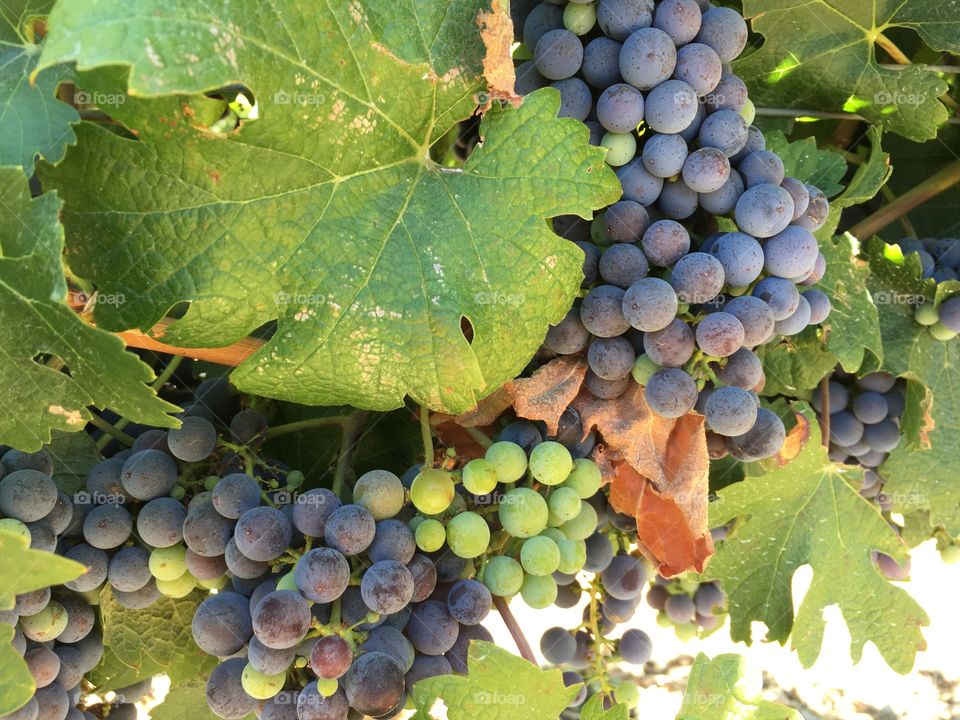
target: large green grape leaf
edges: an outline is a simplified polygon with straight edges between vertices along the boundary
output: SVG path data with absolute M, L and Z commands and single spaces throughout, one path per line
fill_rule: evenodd
M 580 712 L 580 720 L 629 720 L 630 715 L 628 707 L 624 704 L 619 704 L 615 705 L 608 710 L 604 710 L 603 704 L 604 696 L 602 693 L 594 693 L 583 705 Z
M 105 651 L 103 661 L 90 675 L 89 680 L 101 691 L 125 687 L 145 678 L 166 673 L 174 684 L 206 676 L 217 663 L 217 659 L 204 654 L 193 640 L 191 629 L 192 618 L 197 607 L 206 595 L 197 591 L 180 600 L 163 596 L 150 607 L 142 610 L 127 610 L 117 603 L 108 586 L 101 592 L 100 603 Z
M 29 702 L 35 691 L 35 681 L 24 659 L 13 647 L 11 643 L 15 633 L 14 627 L 5 623 L 0 623 L 0 716 L 5 716 Z
M 0 265 L 0 382 L 4 404 L 12 410 L 0 414 L 0 442 L 33 452 L 50 440 L 52 429 L 75 431 L 82 429 L 90 416 L 86 406 L 108 407 L 131 419 L 166 427 L 175 424 L 169 413 L 178 408 L 158 398 L 146 383 L 154 378 L 152 371 L 135 356 L 124 351 L 122 342 L 111 334 L 86 324 L 65 304 L 66 286 L 61 259 L 64 231 L 57 218 L 61 204 L 56 194 L 48 193 L 31 200 L 27 179 L 20 168 L 0 168 Z M 63 361 L 70 375 L 43 362 L 48 355 Z
M 468 650 L 468 676 L 447 675 L 432 677 L 417 682 L 413 689 L 413 699 L 417 712 L 411 720 L 478 720 L 516 720 L 521 717 L 525 720 L 555 720 L 577 693 L 579 689 L 565 687 L 560 670 L 542 671 L 535 665 L 488 642 L 472 641 Z
M 16 595 L 71 581 L 85 573 L 87 568 L 74 561 L 49 552 L 31 549 L 26 538 L 6 530 L 0 530 L 0 576 L 3 580 L 0 590 L 0 609 L 11 609 L 14 605 Z
M 747 83 L 757 104 L 831 110 L 848 109 L 859 113 L 870 121 L 905 136 L 919 140 L 933 138 L 949 114 L 938 98 L 947 91 L 947 83 L 920 64 L 893 69 L 882 67 L 876 60 L 875 43 L 880 34 L 892 27 L 912 28 L 934 50 L 960 52 L 960 25 L 944 21 L 946 9 L 938 0 L 812 0 L 800 3 L 793 0 L 744 0 L 744 14 L 752 19 L 753 30 L 765 36 L 761 48 L 733 65 Z
M 766 379 L 762 394 L 768 396 L 776 396 L 799 397 L 815 388 L 836 366 L 836 358 L 824 345 L 821 332 L 814 328 L 808 328 L 799 334 L 772 345 L 758 347 L 756 351 L 763 364 L 764 375 Z
M 53 164 L 62 160 L 68 146 L 76 141 L 72 126 L 81 119 L 73 107 L 57 99 L 56 94 L 61 81 L 69 75 L 69 67 L 59 64 L 50 67 L 33 77 L 40 55 L 40 47 L 35 41 L 35 21 L 49 12 L 55 0 L 8 0 L 0 6 L 0 166 L 19 166 L 32 173 L 35 158 L 38 154 Z
M 739 525 L 719 548 L 705 575 L 722 582 L 730 601 L 731 638 L 751 642 L 751 621 L 765 622 L 769 639 L 785 643 L 792 632 L 792 644 L 805 668 L 812 665 L 820 653 L 825 623 L 823 612 L 827 606 L 838 605 L 851 635 L 851 655 L 859 662 L 865 642 L 872 642 L 892 669 L 903 674 L 912 668 L 917 651 L 926 647 L 920 628 L 929 622 L 924 610 L 901 588 L 887 581 L 873 565 L 870 552 L 876 549 L 902 562 L 907 558 L 907 549 L 872 504 L 858 494 L 862 482 L 862 470 L 836 465 L 828 460 L 814 412 L 804 404 L 798 404 L 798 421 L 785 446 L 789 456 L 749 465 L 746 480 L 718 491 L 719 500 L 711 505 L 711 528 L 741 518 Z M 794 617 L 791 583 L 794 572 L 805 564 L 814 570 L 811 584 Z
M 150 327 L 177 302 L 190 301 L 188 313 L 168 330 L 165 341 L 192 346 L 224 346 L 274 318 L 279 326 L 267 345 L 235 371 L 231 380 L 244 391 L 309 404 L 345 404 L 374 409 L 398 407 L 406 394 L 433 408 L 461 412 L 520 371 L 539 345 L 548 325 L 563 316 L 580 284 L 581 252 L 551 233 L 543 219 L 561 214 L 586 216 L 620 196 L 619 185 L 581 123 L 556 118 L 560 98 L 552 88 L 529 96 L 521 108 L 491 109 L 479 128 L 484 140 L 460 171 L 439 167 L 430 160 L 428 147 L 475 110 L 483 51 L 474 17 L 488 0 L 382 0 L 318 5 L 300 0 L 269 7 L 253 0 L 208 4 L 164 1 L 80 0 L 55 7 L 41 65 L 73 60 L 79 68 L 128 64 L 130 100 L 110 112 L 138 134 L 136 142 L 94 126 L 79 127 L 80 147 L 42 177 L 65 197 L 71 267 L 107 292 L 127 295 L 124 306 L 98 306 L 97 320 L 107 328 Z M 146 96 L 197 93 L 239 82 L 256 96 L 259 117 L 226 134 L 212 132 L 165 113 L 157 115 Z
M 761 699 L 762 681 L 761 672 L 748 668 L 745 657 L 735 654 L 720 654 L 711 659 L 699 652 L 691 669 L 683 701 L 677 720 L 729 720 L 733 718 L 740 720 L 803 720 L 798 711 Z
M 816 138 L 809 137 L 789 142 L 782 131 L 777 130 L 765 134 L 766 149 L 777 153 L 783 162 L 786 175 L 816 186 L 829 198 L 834 196 L 843 189 L 842 181 L 847 169 L 843 156 L 830 150 L 817 148 Z

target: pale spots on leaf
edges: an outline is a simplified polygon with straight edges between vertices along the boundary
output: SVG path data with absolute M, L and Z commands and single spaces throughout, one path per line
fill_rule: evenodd
M 63 416 L 68 424 L 81 427 L 85 424 L 82 414 L 79 410 L 68 410 L 59 405 L 50 405 L 48 408 L 48 412 L 54 415 Z
M 448 713 L 447 706 L 441 698 L 437 698 L 428 711 L 429 716 L 434 720 L 448 720 Z
M 151 64 L 158 68 L 163 68 L 164 64 L 148 38 L 145 42 L 145 52 Z

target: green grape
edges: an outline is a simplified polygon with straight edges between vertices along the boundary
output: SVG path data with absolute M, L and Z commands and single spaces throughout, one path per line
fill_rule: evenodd
M 564 574 L 574 574 L 582 570 L 586 562 L 586 547 L 583 540 L 574 540 L 566 538 L 557 544 L 560 551 L 560 562 L 557 569 Z
M 596 23 L 597 19 L 597 13 L 595 4 L 581 4 L 570 2 L 564 10 L 563 17 L 564 27 L 571 32 L 579 36 L 585 35 L 591 31 Z
M 329 697 L 335 694 L 339 686 L 338 680 L 334 678 L 326 679 L 318 677 L 316 683 L 318 692 L 324 697 Z
M 553 519 L 559 520 L 558 525 L 577 517 L 580 512 L 582 501 L 577 491 L 569 487 L 561 487 L 553 489 L 547 500 L 550 513 L 550 524 L 553 525 Z
M 606 132 L 601 140 L 601 146 L 607 149 L 605 160 L 608 165 L 615 167 L 621 166 L 633 159 L 636 154 L 637 146 L 636 137 L 631 133 L 618 133 Z
M 947 341 L 957 336 L 957 333 L 944 326 L 941 322 L 937 321 L 934 325 L 930 326 L 930 334 L 936 339 L 942 341 Z
M 182 598 L 187 596 L 196 586 L 196 581 L 191 574 L 185 573 L 179 577 L 172 580 L 157 579 L 156 584 L 158 589 L 163 595 L 173 598 Z
M 100 602 L 100 593 L 103 585 L 100 586 L 87 591 L 76 593 L 79 595 L 91 606 L 99 606 Z
M 498 482 L 497 468 L 488 460 L 481 457 L 468 462 L 463 469 L 463 485 L 470 492 L 476 495 L 485 495 L 490 493 L 495 489 Z
M 213 475 L 207 476 L 204 480 L 204 485 L 205 489 L 209 491 L 213 491 L 220 480 L 220 476 Z
M 960 561 L 960 546 L 956 545 L 951 545 L 943 548 L 940 552 L 942 561 L 948 564 L 955 564 Z
M 670 628 L 674 626 L 673 621 L 667 616 L 665 612 L 659 611 L 657 615 L 656 621 L 658 626 L 664 628 Z
M 690 576 L 684 575 L 679 578 L 680 589 L 687 595 L 693 595 L 699 587 L 700 583 L 694 578 Z
M 636 707 L 639 702 L 640 698 L 639 690 L 635 684 L 628 681 L 623 681 L 614 687 L 614 696 L 617 703 L 621 703 L 630 707 Z
M 564 482 L 564 486 L 575 490 L 581 499 L 588 499 L 599 491 L 601 483 L 601 475 L 598 466 L 590 460 L 583 458 L 579 458 L 574 461 L 574 468 Z
M 739 113 L 745 121 L 747 125 L 753 124 L 756 114 L 755 104 L 748 98 L 745 104 Z
M 225 574 L 223 576 L 209 580 L 196 580 L 197 585 L 202 588 L 210 590 L 221 590 L 227 583 L 229 579 Z
M 559 544 L 560 541 L 567 539 L 565 535 L 558 529 L 554 527 L 548 527 L 541 532 L 540 535 L 551 538 L 554 542 Z
M 19 622 L 20 629 L 27 638 L 36 642 L 48 642 L 54 640 L 65 630 L 68 620 L 67 612 L 59 602 L 52 599 L 42 611 L 30 616 L 21 616 Z
M 426 552 L 433 552 L 440 549 L 443 545 L 446 539 L 446 531 L 442 523 L 434 519 L 425 519 L 415 528 L 415 538 L 418 548 Z
M 151 573 L 157 580 L 170 581 L 177 579 L 187 573 L 186 556 L 186 548 L 180 544 L 164 548 L 156 548 L 151 551 L 149 559 L 149 568 Z
M 561 444 L 553 441 L 546 441 L 535 447 L 531 452 L 529 462 L 529 469 L 534 478 L 545 485 L 558 485 L 564 482 L 573 469 L 573 460 L 568 449 Z
M 520 592 L 522 598 L 527 605 L 535 609 L 544 609 L 553 604 L 557 597 L 557 585 L 555 581 L 550 575 L 543 576 L 525 575 Z
M 678 638 L 679 639 L 684 642 L 688 642 L 694 639 L 697 635 L 697 626 L 693 623 L 684 623 L 679 625 L 675 625 L 675 633 Z
M 492 594 L 503 597 L 515 595 L 520 589 L 524 580 L 524 574 L 522 566 L 512 558 L 504 556 L 493 556 L 487 563 L 483 573 L 483 581 Z
M 506 441 L 501 441 L 493 444 L 486 450 L 485 457 L 494 467 L 497 475 L 498 482 L 505 483 L 512 483 L 521 479 L 525 474 L 527 467 L 527 456 L 523 449 L 517 444 Z
M 178 485 L 171 490 L 170 496 L 174 499 L 181 500 L 186 496 L 186 490 L 182 485 Z
M 448 522 L 446 532 L 446 540 L 452 552 L 461 558 L 470 559 L 480 556 L 486 551 L 490 541 L 490 532 L 488 524 L 479 514 L 472 512 L 464 512 L 455 516 Z
M 926 326 L 931 326 L 936 324 L 939 320 L 938 312 L 932 304 L 927 303 L 917 304 L 914 316 L 916 321 L 920 324 Z
M 408 522 L 408 526 L 411 530 L 415 532 L 419 525 L 423 523 L 427 518 L 421 515 L 414 515 Z
M 547 526 L 548 514 L 547 503 L 540 494 L 528 488 L 517 488 L 507 493 L 501 501 L 498 512 L 500 521 L 504 529 L 513 537 L 522 538 L 532 537 L 540 532 Z
M 556 571 L 560 562 L 560 551 L 556 542 L 548 537 L 541 535 L 525 539 L 521 548 L 520 559 L 523 568 L 529 575 L 540 576 L 549 575 Z
M 282 689 L 286 679 L 286 672 L 270 675 L 259 672 L 248 663 L 242 672 L 241 683 L 244 691 L 254 699 L 265 700 L 274 697 Z
M 433 515 L 441 513 L 449 507 L 455 496 L 454 484 L 448 472 L 438 469 L 425 468 L 416 477 L 411 485 L 410 497 L 415 507 L 421 512 L 427 515 Z
M 293 470 L 286 475 L 286 487 L 291 490 L 299 489 L 305 482 L 305 477 L 302 471 L 298 470 Z
M 356 482 L 353 489 L 353 502 L 368 510 L 377 521 L 394 517 L 402 509 L 404 502 L 404 488 L 400 478 L 388 470 L 372 470 L 361 476 Z
M 596 511 L 590 503 L 583 502 L 581 506 L 579 514 L 574 518 L 560 526 L 560 530 L 569 538 L 575 540 L 584 540 L 592 535 L 596 529 L 598 521 Z
M 280 577 L 277 583 L 277 590 L 291 590 L 297 592 L 299 592 L 298 588 L 296 584 L 293 570 Z
M 4 531 L 22 537 L 29 543 L 32 539 L 32 537 L 28 527 L 20 521 L 13 518 L 0 519 L 0 531 Z
M 645 386 L 648 382 L 651 376 L 662 368 L 645 354 L 641 354 L 637 358 L 631 370 L 632 378 L 640 385 Z

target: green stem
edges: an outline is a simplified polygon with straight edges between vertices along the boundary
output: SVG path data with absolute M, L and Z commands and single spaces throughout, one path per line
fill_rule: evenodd
M 344 498 L 348 475 L 352 467 L 353 452 L 369 416 L 368 412 L 358 410 L 349 415 L 347 420 L 343 423 L 340 449 L 338 455 L 334 478 L 331 490 L 339 497 Z
M 505 599 L 499 596 L 493 596 L 493 603 L 498 611 L 515 642 L 522 657 L 537 666 L 537 660 L 517 621 L 510 610 L 508 605 Z
M 420 422 L 421 434 L 424 451 L 424 463 L 426 467 L 432 467 L 434 460 L 434 448 L 433 444 L 429 418 L 429 410 L 425 405 L 420 405 Z
M 96 427 L 104 432 L 107 436 L 120 442 L 129 447 L 133 445 L 134 439 L 130 436 L 115 427 L 96 414 L 92 412 L 89 422 Z
M 265 439 L 268 440 L 285 435 L 309 429 L 334 426 L 341 427 L 348 421 L 351 415 L 338 415 L 334 416 L 317 417 L 270 427 L 266 432 Z
M 341 625 L 341 600 L 339 597 L 334 600 L 332 605 L 330 619 L 328 624 L 334 627 Z
M 478 444 L 485 449 L 490 447 L 493 443 L 493 441 L 479 429 L 472 427 L 465 427 L 461 426 L 464 431 Z

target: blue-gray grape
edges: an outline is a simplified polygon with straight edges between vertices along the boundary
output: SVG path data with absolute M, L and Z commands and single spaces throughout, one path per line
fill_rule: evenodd
M 132 592 L 140 589 L 149 582 L 151 575 L 149 567 L 149 553 L 140 547 L 133 546 L 123 548 L 117 551 L 110 560 L 108 566 L 108 579 L 111 585 L 118 590 Z
M 586 119 L 592 109 L 593 101 L 591 92 L 586 83 L 578 78 L 573 77 L 555 81 L 552 85 L 555 89 L 559 90 L 561 95 L 561 107 L 557 117 L 573 118 L 582 121 Z
M 540 644 L 540 650 L 547 662 L 556 665 L 564 665 L 572 660 L 576 651 L 576 641 L 569 631 L 560 627 L 553 627 L 546 630 L 541 637 Z
M 696 304 L 706 303 L 716 297 L 722 289 L 725 283 L 725 275 L 723 266 L 718 259 L 706 253 L 700 252 L 686 254 L 674 265 L 671 278 L 671 282 L 681 302 Z
M 676 79 L 686 82 L 701 97 L 706 96 L 716 88 L 720 81 L 723 71 L 722 63 L 718 54 L 710 47 L 701 43 L 694 42 L 683 46 L 677 52 L 676 67 L 674 73 Z
M 770 307 L 775 321 L 785 320 L 795 313 L 799 304 L 799 292 L 794 284 L 787 279 L 768 277 L 761 280 L 756 284 L 752 292 L 753 296 L 765 302 Z
M 327 545 L 347 556 L 357 555 L 367 549 L 373 541 L 376 530 L 376 524 L 372 515 L 365 508 L 351 504 L 339 507 L 330 514 L 325 523 L 324 534 Z
M 700 193 L 699 204 L 705 211 L 718 216 L 728 215 L 734 211 L 737 202 L 744 190 L 744 184 L 737 170 L 731 170 L 726 182 L 718 189 L 708 193 Z
M 710 252 L 720 263 L 723 269 L 725 282 L 734 287 L 746 287 L 758 278 L 764 267 L 764 248 L 751 236 L 740 232 L 722 233 L 716 238 L 710 248 Z
M 663 0 L 658 6 L 654 14 L 653 26 L 665 32 L 678 47 L 690 42 L 695 38 L 700 29 L 702 14 L 697 0 Z
M 716 51 L 722 62 L 727 63 L 732 62 L 742 51 L 746 44 L 748 32 L 746 23 L 741 15 L 733 9 L 722 7 L 713 7 L 702 14 L 700 29 L 695 39 L 698 42 L 706 44 Z
M 709 314 L 698 323 L 696 329 L 696 340 L 699 347 L 708 355 L 715 357 L 726 357 L 732 355 L 742 347 L 744 339 L 744 328 L 736 317 L 728 313 L 722 311 Z
M 85 517 L 83 525 L 83 536 L 87 543 L 93 547 L 105 550 L 118 547 L 129 538 L 133 525 L 132 517 L 125 507 L 118 505 L 102 505 L 94 508 Z
M 238 520 L 234 532 L 234 540 L 239 551 L 249 559 L 261 562 L 267 562 L 280 556 L 289 545 L 292 538 L 292 528 L 287 518 L 281 511 L 271 507 L 257 507 L 245 512 Z
M 11 472 L 0 480 L 0 512 L 3 516 L 14 518 L 23 522 L 33 522 L 42 519 L 52 511 L 57 501 L 58 494 L 56 486 L 48 475 L 35 469 L 26 468 Z
M 793 200 L 789 193 L 778 185 L 763 183 L 749 188 L 742 194 L 736 205 L 735 216 L 737 224 L 741 230 L 757 238 L 772 237 L 786 228 L 793 218 Z
M 665 368 L 654 373 L 650 378 L 645 388 L 645 396 L 647 403 L 653 411 L 662 417 L 671 418 L 677 418 L 691 411 L 695 406 L 698 394 L 698 390 L 696 384 L 688 374 L 679 368 Z
M 600 0 L 597 9 L 597 21 L 601 29 L 607 36 L 621 41 L 627 39 L 630 35 L 643 28 L 647 28 L 652 24 L 654 4 L 652 0 Z
M 221 478 L 213 489 L 211 499 L 216 510 L 224 517 L 232 519 L 237 519 L 247 511 L 259 506 L 261 501 L 260 487 L 256 480 L 244 473 L 232 473 Z
M 709 428 L 720 435 L 729 436 L 742 435 L 751 429 L 757 420 L 757 403 L 755 397 L 749 392 L 741 388 L 729 386 L 717 388 L 712 392 L 706 402 L 705 414 Z
M 588 43 L 584 49 L 581 71 L 588 84 L 599 89 L 604 89 L 621 81 L 620 66 L 620 53 L 622 44 L 608 37 L 598 37 Z
M 481 622 L 490 612 L 492 601 L 491 593 L 484 584 L 472 579 L 464 579 L 458 581 L 451 587 L 447 597 L 448 612 L 463 625 L 475 625 Z
M 534 51 L 534 61 L 539 72 L 546 78 L 553 80 L 560 80 L 572 77 L 579 69 L 583 59 L 583 46 L 577 35 L 565 29 L 554 29 L 543 34 L 536 44 Z
M 580 318 L 585 328 L 593 335 L 599 337 L 611 337 L 622 335 L 630 326 L 623 312 L 623 305 L 624 289 L 610 285 L 599 285 L 589 292 L 582 302 L 580 308 Z
M 649 265 L 646 257 L 640 248 L 635 245 L 627 243 L 615 243 L 602 252 L 599 264 L 599 272 L 602 279 L 611 285 L 625 289 L 635 282 L 646 276 L 649 270 Z
M 244 596 L 230 592 L 220 592 L 206 598 L 196 609 L 192 623 L 192 632 L 194 640 L 201 649 L 208 654 L 221 657 L 232 655 L 244 647 L 252 634 L 253 630 L 248 601 Z
M 655 134 L 645 141 L 641 155 L 642 162 L 649 173 L 660 178 L 671 178 L 680 173 L 688 154 L 688 148 L 686 140 L 678 134 Z
M 692 190 L 699 193 L 707 193 L 715 191 L 722 187 L 730 176 L 730 165 L 726 156 L 720 151 L 715 148 L 705 147 L 692 152 L 687 158 L 683 166 L 682 175 L 684 183 Z
M 586 347 L 590 338 L 590 333 L 584 326 L 580 318 L 579 308 L 575 307 L 569 310 L 564 318 L 556 325 L 550 327 L 544 342 L 547 348 L 558 354 L 563 355 L 578 353 Z
M 623 634 L 618 642 L 618 649 L 621 656 L 625 662 L 636 665 L 641 665 L 647 662 L 650 658 L 652 654 L 652 642 L 649 636 L 644 631 L 637 629 L 630 629 Z
M 402 564 L 394 560 L 383 560 L 374 563 L 365 571 L 361 579 L 361 594 L 366 605 L 379 614 L 386 615 L 401 611 L 411 601 L 414 590 L 414 582 L 410 571 Z
M 146 449 L 133 454 L 125 461 L 121 471 L 120 477 L 123 488 L 130 495 L 139 500 L 149 500 L 169 494 L 176 484 L 178 475 L 176 465 L 169 455 L 159 450 L 151 449 Z
M 650 27 L 645 27 L 634 32 L 626 38 L 620 52 L 620 72 L 625 81 L 636 88 L 646 91 L 652 90 L 669 79 L 674 72 L 677 62 L 677 50 L 671 38 L 661 30 Z
M 599 377 L 605 380 L 614 381 L 627 376 L 632 368 L 636 358 L 636 353 L 631 343 L 622 336 L 610 338 L 599 338 L 590 345 L 587 357 L 590 369 Z
M 690 359 L 695 349 L 695 340 L 694 331 L 684 322 L 678 318 L 673 318 L 666 327 L 658 331 L 646 332 L 643 339 L 644 352 L 653 362 L 662 367 L 681 367 Z
M 650 225 L 650 219 L 646 209 L 639 203 L 629 200 L 622 200 L 608 207 L 604 214 L 605 230 L 610 239 L 618 243 L 635 243 L 641 238 Z
M 284 649 L 296 646 L 304 637 L 309 629 L 312 617 L 308 603 L 299 593 L 289 590 L 279 590 L 270 593 L 264 597 L 252 612 L 252 631 L 265 646 L 275 649 Z
M 180 501 L 167 497 L 162 497 L 151 500 L 142 507 L 137 514 L 136 525 L 137 531 L 141 538 L 150 546 L 156 548 L 165 548 L 174 545 L 183 539 L 183 525 L 187 515 L 187 510 Z
M 643 119 L 644 111 L 644 102 L 642 93 L 630 84 L 620 83 L 608 87 L 599 97 L 596 107 L 597 119 L 608 131 L 616 133 L 626 133 L 634 131 Z
M 647 171 L 642 159 L 635 159 L 616 169 L 616 173 L 623 189 L 623 199 L 633 201 L 645 206 L 649 206 L 656 202 L 662 192 L 664 185 L 663 178 L 654 175 Z
M 667 80 L 653 88 L 646 97 L 645 118 L 650 129 L 658 133 L 679 133 L 688 127 L 696 118 L 699 102 L 696 92 L 686 83 L 679 80 Z M 625 53 L 621 50 L 621 57 Z
M 644 234 L 641 243 L 644 252 L 650 262 L 657 266 L 666 267 L 671 266 L 690 251 L 690 238 L 686 229 L 679 223 L 673 220 L 660 220 L 650 225 Z
M 212 423 L 203 417 L 191 416 L 183 419 L 180 428 L 169 430 L 167 434 L 167 444 L 172 454 L 177 458 L 186 462 L 198 462 L 208 457 L 213 451 L 216 444 L 217 433 Z
M 433 600 L 428 600 L 415 606 L 408 622 L 405 633 L 418 652 L 427 655 L 441 655 L 449 650 L 455 643 L 459 630 L 459 624 L 449 611 L 445 603 Z
M 242 685 L 241 678 L 246 662 L 241 658 L 233 658 L 224 661 L 213 670 L 207 680 L 205 694 L 209 709 L 217 716 L 226 720 L 238 720 L 253 712 L 257 705 L 257 701 L 245 693 Z

